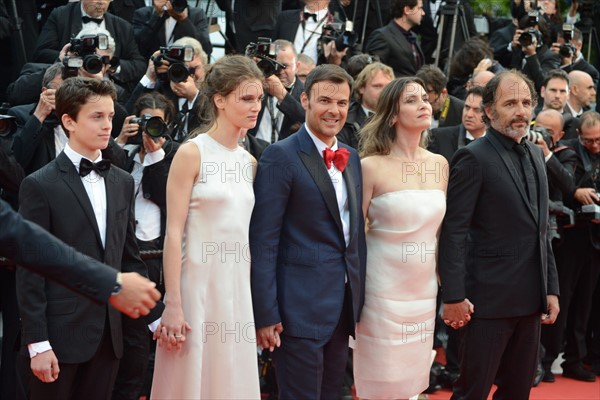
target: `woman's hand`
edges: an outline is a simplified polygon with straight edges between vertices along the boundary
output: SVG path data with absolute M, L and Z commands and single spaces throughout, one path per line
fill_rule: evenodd
M 117 144 L 125 145 L 130 137 L 132 137 L 136 135 L 140 126 L 136 123 L 130 123 L 131 120 L 137 116 L 131 115 L 125 118 L 125 119 L 120 133 L 116 140 Z
M 158 327 L 154 333 L 153 338 L 158 341 L 159 346 L 166 346 L 167 351 L 173 350 L 180 350 L 186 339 L 186 333 L 192 329 L 190 325 L 185 321 L 183 311 L 181 305 L 169 304 L 167 300 L 167 304 L 161 318 L 161 321 Z

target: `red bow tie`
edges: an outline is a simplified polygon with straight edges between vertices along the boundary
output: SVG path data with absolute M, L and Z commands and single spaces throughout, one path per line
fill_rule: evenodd
M 323 152 L 324 161 L 327 168 L 331 168 L 332 162 L 339 171 L 343 172 L 346 166 L 349 159 L 350 153 L 346 148 L 339 148 L 338 150 L 334 151 L 327 147 Z

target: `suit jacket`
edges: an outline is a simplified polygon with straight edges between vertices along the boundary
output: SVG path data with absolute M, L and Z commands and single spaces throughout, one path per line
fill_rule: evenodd
M 232 26 L 229 22 L 227 27 L 229 40 L 233 39 L 233 44 L 238 53 L 244 54 L 247 45 L 251 42 L 256 42 L 259 37 L 273 37 L 273 30 L 279 15 L 281 14 L 282 0 L 236 0 L 234 6 L 233 10 L 231 10 L 231 1 L 225 0 L 217 0 L 217 3 L 222 10 L 229 11 L 228 21 L 232 21 L 235 26 L 235 36 L 231 30 Z
M 179 147 L 179 144 L 170 140 L 166 140 L 163 146 L 165 154 L 164 159 L 151 165 L 144 167 L 142 178 L 143 197 L 147 200 L 152 201 L 160 208 L 161 222 L 160 234 L 161 246 L 164 239 L 166 227 L 166 188 L 169 171 L 175 154 Z M 138 152 L 129 157 L 125 170 L 132 173 L 134 165 L 133 156 Z
M 133 19 L 133 17 L 135 10 L 146 6 L 145 0 L 113 0 L 109 7 L 109 12 L 122 18 L 126 20 L 131 23 Z
M 537 91 L 539 94 L 547 73 L 552 70 L 560 68 L 560 59 L 559 55 L 549 50 L 546 45 L 542 45 L 537 51 L 535 55 L 525 58 L 525 65 L 522 67 L 522 62 L 524 58 L 523 52 L 519 49 L 512 50 L 512 67 L 522 72 L 530 78 L 534 83 Z
M 165 35 L 165 22 L 168 16 L 167 12 L 161 17 L 156 13 L 153 6 L 140 8 L 136 10 L 133 17 L 133 25 L 136 42 L 143 57 L 149 59 L 152 54 L 161 47 L 167 46 Z M 196 39 L 200 42 L 205 53 L 210 57 L 212 50 L 212 45 L 210 41 L 208 28 L 209 28 L 208 18 L 202 9 L 195 7 L 188 7 L 188 18 L 182 22 L 177 22 L 173 32 L 173 41 L 177 40 L 183 37 L 191 37 Z
M 434 153 L 444 156 L 449 163 L 451 161 L 454 154 L 458 149 L 463 147 L 467 144 L 466 139 L 466 135 L 467 131 L 462 123 L 459 125 L 440 128 L 436 128 L 430 131 L 430 140 L 428 146 L 428 150 Z
M 575 174 L 578 161 L 578 156 L 574 149 L 568 146 L 564 146 L 561 141 L 553 150 L 553 156 L 546 162 L 546 166 L 548 178 L 549 192 L 549 199 L 555 201 L 563 201 L 572 197 L 576 189 L 575 182 Z
M 548 232 L 548 189 L 545 164 L 541 150 L 530 142 L 525 143 L 531 153 L 538 184 L 538 214 L 534 213 L 528 199 L 525 187 L 509 153 L 499 133 L 490 128 L 485 136 L 458 150 L 452 160 L 448 190 L 447 207 L 440 238 L 438 271 L 440 275 L 443 302 L 451 302 L 467 298 L 475 305 L 476 315 L 480 318 L 506 318 L 523 316 L 547 310 L 546 295 L 559 293 L 557 273 Z
M 345 242 L 334 188 L 322 158 L 304 126 L 297 133 L 268 147 L 260 159 L 254 186 L 256 201 L 250 225 L 251 278 L 255 323 L 258 328 L 281 322 L 287 335 L 318 340 L 329 340 L 339 321 L 344 299 L 345 276 L 351 293 L 354 322 L 358 321 L 364 298 L 364 288 L 366 253 L 364 238 L 364 221 L 362 213 L 362 174 L 358 155 L 355 150 L 341 143 L 337 144 L 351 151 L 350 160 L 342 175 L 347 185 L 350 214 L 350 240 L 347 246 Z
M 366 122 L 368 118 L 362 106 L 359 102 L 352 102 L 349 109 L 345 125 L 337 135 L 338 140 L 358 150 L 360 142 L 359 132 Z
M 457 98 L 449 94 L 440 114 L 438 127 L 443 127 L 454 126 L 458 125 L 462 123 L 462 116 L 464 105 L 464 101 Z
M 81 3 L 75 2 L 54 9 L 50 15 L 40 34 L 33 58 L 35 62 L 54 63 L 58 58 L 59 53 L 63 46 L 70 42 L 71 37 L 75 36 L 82 28 Z M 106 28 L 115 40 L 116 45 L 114 56 L 119 57 L 121 70 L 117 76 L 122 83 L 135 84 L 143 75 L 147 67 L 147 62 L 140 54 L 136 44 L 132 26 L 126 21 L 107 12 L 104 16 Z
M 282 122 L 278 140 L 282 140 L 298 130 L 293 128 L 305 122 L 305 111 L 300 102 L 300 96 L 304 89 L 304 84 L 297 78 L 292 89 L 289 93 L 288 92 L 281 103 L 277 105 L 278 110 L 284 115 Z M 255 127 L 248 131 L 249 135 L 255 136 L 258 130 L 264 114 L 266 111 L 268 114 L 267 102 L 271 96 L 265 95 L 262 102 L 262 106 L 257 119 L 259 122 Z
M 367 44 L 366 52 L 379 57 L 382 63 L 389 65 L 394 71 L 396 77 L 409 76 L 414 76 L 419 68 L 416 63 L 411 44 L 408 41 L 399 30 L 397 25 L 393 20 L 387 25 L 374 31 L 371 35 Z M 417 43 L 417 49 L 421 55 L 421 59 L 425 60 L 424 55 Z
M 8 204 L 0 199 L 0 225 L 4 228 L 0 229 L 0 256 L 5 257 L 25 268 L 63 285 L 97 303 L 106 303 L 115 285 L 117 272 L 114 268 L 109 267 L 76 251 L 59 240 L 37 225 L 25 219 L 20 215 L 12 210 Z M 52 256 L 45 252 L 40 249 L 53 249 Z
M 584 59 L 582 59 L 574 63 L 563 68 L 565 72 L 569 73 L 574 70 L 582 71 L 588 73 L 592 77 L 594 84 L 598 87 L 600 79 L 600 74 L 596 68 L 590 64 Z
M 503 66 L 510 69 L 512 62 L 512 52 L 508 50 L 508 45 L 511 41 L 516 31 L 516 27 L 512 22 L 504 27 L 491 33 L 489 42 L 494 52 L 494 58 Z
M 57 120 L 53 123 L 48 118 L 42 124 L 33 114 L 38 103 L 13 107 L 8 110 L 8 114 L 16 117 L 17 125 L 17 130 L 14 135 L 12 148 L 15 158 L 21 164 L 27 175 L 41 168 L 56 158 L 56 152 L 54 138 L 54 127 Z M 125 154 L 111 137 L 108 147 L 102 151 L 103 157 L 109 159 L 112 163 L 121 168 L 125 166 L 126 158 Z M 115 109 L 116 113 L 113 126 L 112 136 L 117 136 L 121 129 L 123 121 L 125 117 L 125 113 L 121 106 L 115 105 Z M 120 125 L 117 121 L 121 121 Z
M 63 152 L 45 167 L 28 176 L 22 183 L 20 193 L 21 205 L 20 212 L 27 219 L 34 222 L 77 250 L 120 271 L 126 269 L 147 276 L 146 266 L 140 259 L 135 235 L 133 201 L 133 178 L 123 170 L 112 166 L 105 181 L 107 206 L 106 215 L 107 224 L 105 246 L 100 242 L 100 235 L 91 202 L 74 165 Z M 97 304 L 31 272 L 17 268 L 17 290 L 22 322 L 22 345 L 49 340 L 59 361 L 65 363 L 81 363 L 90 360 L 98 349 L 108 319 L 112 348 L 117 359 L 122 356 L 123 349 L 120 313 L 114 308 Z

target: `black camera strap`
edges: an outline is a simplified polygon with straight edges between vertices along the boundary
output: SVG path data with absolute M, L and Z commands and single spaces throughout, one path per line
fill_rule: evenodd
M 268 96 L 266 101 L 267 109 L 269 113 L 271 121 L 271 143 L 275 143 L 279 135 L 279 122 L 281 115 L 281 113 L 274 105 L 272 100 L 277 99 L 273 96 Z
M 302 13 L 300 14 L 301 18 L 301 22 L 303 34 L 303 36 L 305 40 L 301 49 L 299 53 L 304 53 L 305 48 L 322 26 L 327 20 L 332 19 L 330 13 L 328 12 L 322 19 L 318 21 L 318 23 L 316 27 L 313 31 L 311 31 L 309 36 L 310 37 L 306 38 L 306 22 L 304 18 Z

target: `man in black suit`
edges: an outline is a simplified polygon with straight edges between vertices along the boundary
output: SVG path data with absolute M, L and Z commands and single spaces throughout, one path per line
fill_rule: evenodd
M 227 27 L 226 28 L 226 34 L 230 47 L 226 50 L 231 51 L 235 51 L 240 54 L 244 54 L 247 45 L 251 42 L 256 42 L 259 37 L 273 37 L 273 31 L 278 17 L 281 13 L 282 7 L 282 0 L 215 0 L 221 10 L 225 11 Z
M 112 1 L 109 7 L 109 12 L 122 18 L 126 20 L 132 24 L 134 12 L 138 9 L 146 6 L 146 0 L 112 0 Z
M 194 38 L 200 42 L 204 51 L 209 58 L 212 51 L 212 45 L 210 41 L 208 28 L 209 28 L 208 19 L 202 9 L 197 7 L 186 7 L 183 11 L 179 12 L 175 11 L 170 3 L 166 0 L 153 0 L 153 6 L 141 8 L 135 11 L 133 19 L 133 25 L 135 37 L 140 52 L 144 58 L 148 59 L 160 47 L 164 47 L 183 37 L 190 37 Z M 162 8 L 166 6 L 166 11 Z
M 300 96 L 304 89 L 304 84 L 296 77 L 297 67 L 297 53 L 292 43 L 286 40 L 280 39 L 274 42 L 277 47 L 276 61 L 286 66 L 275 74 L 266 77 L 265 88 L 265 94 L 258 117 L 259 122 L 255 127 L 248 131 L 248 135 L 273 143 L 289 136 L 297 131 L 305 118 L 305 113 L 300 102 Z
M 565 124 L 565 140 L 570 139 L 576 139 L 578 136 L 579 121 L 582 114 L 590 109 L 591 104 L 593 104 L 596 98 L 596 89 L 592 77 L 586 72 L 577 70 L 573 70 L 568 74 L 570 82 L 570 91 L 564 112 L 565 116 L 568 118 Z
M 443 321 L 455 329 L 461 328 L 460 376 L 454 386 L 453 399 L 486 399 L 493 384 L 497 384 L 496 397 L 515 400 L 528 399 L 537 363 L 540 323 L 554 323 L 559 311 L 557 274 L 548 233 L 548 186 L 543 156 L 539 148 L 523 138 L 527 132 L 536 98 L 534 85 L 522 74 L 514 70 L 500 73 L 486 85 L 483 100 L 485 115 L 489 122 L 489 127 L 484 137 L 457 151 L 452 160 L 448 189 L 447 210 L 441 231 L 438 266 L 444 303 Z
M 431 128 L 451 126 L 455 126 L 461 123 L 464 101 L 461 100 L 449 94 L 447 88 L 448 79 L 440 69 L 432 65 L 425 65 L 417 72 L 416 76 L 421 79 L 424 83 L 429 96 L 429 101 L 432 106 L 433 116 Z
M 46 166 L 25 178 L 20 187 L 20 211 L 24 217 L 38 224 L 86 255 L 105 262 L 118 271 L 135 271 L 147 277 L 147 270 L 140 258 L 134 232 L 133 195 L 133 180 L 129 174 L 102 159 L 100 149 L 108 145 L 116 95 L 115 87 L 109 81 L 81 78 L 72 78 L 65 81 L 56 94 L 56 111 L 69 138 L 64 151 Z M 62 398 L 67 399 L 91 398 L 109 400 L 123 349 L 121 325 L 121 317 L 112 307 L 100 306 L 57 285 L 22 269 L 17 269 L 17 290 L 22 322 L 22 342 L 24 353 L 30 355 L 32 374 L 29 379 L 30 399 Z
M 393 0 L 391 7 L 391 14 L 392 20 L 385 26 L 373 32 L 366 47 L 366 52 L 370 54 L 378 56 L 381 62 L 390 66 L 394 71 L 396 77 L 409 76 L 414 76 L 425 62 L 425 57 L 417 40 L 417 35 L 411 31 L 414 27 L 419 25 L 424 14 L 422 0 Z
M 583 360 L 586 355 L 586 339 L 587 326 L 591 311 L 593 294 L 600 276 L 600 230 L 597 225 L 587 221 L 577 220 L 575 227 L 565 231 L 564 243 L 557 252 L 557 264 L 562 267 L 558 269 L 561 292 L 561 307 L 563 311 L 557 321 L 556 325 L 543 330 L 542 342 L 546 348 L 546 355 L 543 360 L 545 370 L 549 371 L 552 363 L 564 348 L 563 376 L 583 381 L 595 382 L 595 374 L 583 367 Z M 563 141 L 564 145 L 574 148 L 578 155 L 574 178 L 576 188 L 566 202 L 574 209 L 578 209 L 583 205 L 600 204 L 598 189 L 600 185 L 599 173 L 600 169 L 600 114 L 593 111 L 587 111 L 580 117 L 579 138 Z M 545 372 L 544 380 L 551 382 L 554 376 Z
M 360 72 L 356 78 L 354 86 L 354 94 L 355 100 L 351 103 L 346 121 L 343 128 L 337 135 L 338 140 L 358 150 L 359 146 L 359 133 L 369 117 L 375 113 L 377 102 L 380 94 L 384 87 L 394 79 L 394 74 L 392 68 L 379 62 L 375 62 L 368 65 Z
M 92 26 L 98 26 L 109 31 L 112 37 L 117 41 L 114 55 L 120 59 L 120 65 L 114 76 L 117 81 L 126 86 L 133 86 L 143 74 L 146 62 L 140 54 L 136 44 L 132 26 L 126 21 L 107 12 L 110 1 L 106 0 L 81 0 L 81 2 L 70 3 L 53 10 L 49 17 L 40 34 L 33 58 L 34 62 L 54 63 L 59 56 L 60 51 L 64 45 L 70 42 L 71 37 L 77 34 L 83 27 Z
M 568 73 L 574 70 L 582 71 L 589 74 L 597 88 L 600 81 L 600 74 L 596 68 L 585 60 L 582 53 L 583 41 L 583 37 L 581 32 L 578 28 L 574 28 L 572 32 L 572 37 L 569 42 L 575 49 L 574 55 L 573 53 L 571 57 L 561 57 L 561 68 L 565 70 Z M 559 32 L 558 40 L 558 44 L 565 44 L 564 34 L 563 32 Z M 553 45 L 552 50 L 555 51 L 558 46 Z
M 467 92 L 467 96 L 462 113 L 462 124 L 440 128 L 431 129 L 428 148 L 431 152 L 442 155 L 450 162 L 455 152 L 473 141 L 483 136 L 486 130 L 486 126 L 483 120 L 483 108 L 482 103 L 483 91 L 483 87 L 474 86 Z

